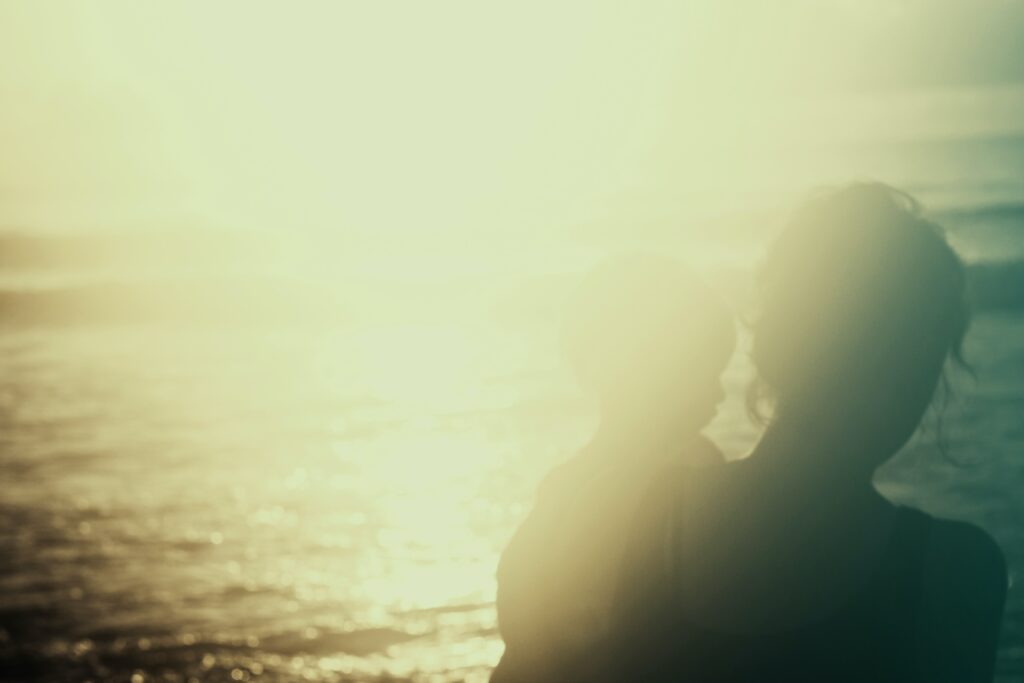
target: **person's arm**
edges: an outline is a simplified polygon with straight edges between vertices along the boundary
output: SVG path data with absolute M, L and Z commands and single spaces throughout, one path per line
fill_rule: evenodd
M 1007 588 L 1007 570 L 1002 552 L 993 539 L 977 527 L 961 522 L 936 522 L 930 538 L 924 581 L 924 592 L 919 629 L 919 660 L 927 681 L 939 683 L 990 683 L 993 679 L 1000 628 Z

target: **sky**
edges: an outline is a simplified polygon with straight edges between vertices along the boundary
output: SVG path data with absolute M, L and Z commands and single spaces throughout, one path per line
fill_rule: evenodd
M 1024 106 L 1024 3 L 1020 0 L 876 0 L 680 1 L 538 0 L 484 3 L 466 0 L 358 2 L 177 2 L 0 0 L 0 228 L 34 234 L 151 230 L 220 229 L 403 243 L 476 241 L 492 245 L 602 224 L 671 221 L 773 190 L 825 142 L 843 139 L 1000 133 L 1020 126 Z

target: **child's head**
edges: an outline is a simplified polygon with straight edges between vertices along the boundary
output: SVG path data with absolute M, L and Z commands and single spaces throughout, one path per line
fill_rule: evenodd
M 730 312 L 722 300 L 680 264 L 669 259 L 651 255 L 634 255 L 608 260 L 589 273 L 571 297 L 563 332 L 563 346 L 583 387 L 597 395 L 606 417 L 636 417 L 653 429 L 671 428 L 674 432 L 699 430 L 711 420 L 722 395 L 720 376 L 735 347 L 735 329 Z

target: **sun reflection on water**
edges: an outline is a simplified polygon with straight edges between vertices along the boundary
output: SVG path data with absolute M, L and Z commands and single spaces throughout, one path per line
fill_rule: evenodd
M 3 336 L 5 369 L 19 400 L 5 409 L 7 449 L 19 485 L 2 502 L 21 516 L 21 574 L 3 580 L 29 582 L 33 570 L 50 578 L 23 593 L 26 610 L 60 602 L 40 647 L 70 675 L 175 675 L 177 680 L 329 680 L 388 676 L 421 680 L 481 680 L 501 651 L 493 614 L 494 571 L 498 555 L 542 472 L 577 443 L 585 408 L 553 367 L 551 340 L 539 331 L 531 340 L 482 323 L 440 321 L 312 330 L 131 327 Z

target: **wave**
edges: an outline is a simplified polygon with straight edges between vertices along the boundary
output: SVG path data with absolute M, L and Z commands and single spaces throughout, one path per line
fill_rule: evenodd
M 978 311 L 993 310 L 1001 310 L 1024 311 L 1024 261 L 1015 260 L 977 263 L 968 267 L 968 287 L 972 306 Z
M 317 288 L 277 281 L 209 282 L 192 282 L 163 283 L 122 283 L 90 284 L 65 288 L 0 290 L 0 323 L 17 325 L 86 325 L 149 322 L 274 323 L 318 322 L 337 323 L 344 317 L 344 308 L 334 294 Z
M 936 216 L 940 222 L 947 222 L 957 225 L 971 225 L 981 223 L 997 221 L 1016 221 L 1024 225 L 1024 202 L 1014 202 L 999 202 L 955 207 L 936 212 Z

